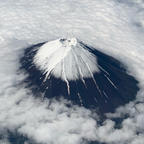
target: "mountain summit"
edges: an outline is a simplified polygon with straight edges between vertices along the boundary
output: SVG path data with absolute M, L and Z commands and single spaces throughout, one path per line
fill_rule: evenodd
M 69 80 L 76 80 L 80 79 L 84 82 L 83 78 L 93 77 L 93 73 L 98 72 L 97 61 L 95 55 L 92 53 L 85 47 L 75 38 L 67 39 L 61 38 L 63 39 L 60 39 L 48 42 L 41 46 L 34 57 L 34 63 L 37 67 L 39 69 L 43 71 L 46 75 L 45 81 L 46 80 L 50 77 L 51 73 L 54 77 L 60 78 L 65 81 L 67 82 Z

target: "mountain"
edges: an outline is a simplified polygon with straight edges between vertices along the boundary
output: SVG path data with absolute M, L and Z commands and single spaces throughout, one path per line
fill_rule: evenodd
M 53 99 L 54 98 L 59 100 L 62 98 L 69 100 L 73 104 L 74 104 L 91 109 L 97 110 L 102 115 L 108 112 L 114 112 L 117 107 L 125 104 L 134 99 L 138 90 L 137 82 L 134 77 L 127 73 L 126 66 L 116 59 L 104 53 L 99 51 L 95 48 L 75 38 L 62 38 L 56 40 L 40 43 L 26 48 L 23 56 L 20 61 L 21 65 L 21 69 L 25 70 L 28 75 L 24 82 L 28 85 L 26 86 L 31 89 L 35 95 L 40 96 L 43 98 Z

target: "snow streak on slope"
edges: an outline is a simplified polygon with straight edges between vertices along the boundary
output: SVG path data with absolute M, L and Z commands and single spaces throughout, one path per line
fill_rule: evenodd
M 91 73 L 99 72 L 98 71 L 98 70 L 95 56 L 87 50 L 83 48 L 77 40 L 76 38 L 70 38 L 68 39 L 59 39 L 54 41 L 48 42 L 41 47 L 40 48 L 34 58 L 34 62 L 38 68 L 44 72 L 44 75 L 46 72 L 46 77 L 45 81 L 50 75 L 51 72 L 55 77 L 63 79 L 64 81 L 71 80 L 75 80 L 80 78 L 82 79 L 87 77 L 91 77 Z
M 80 1 L 76 0 L 26 0 L 28 1 L 20 0 L 1 0 L 0 3 L 0 133 L 0 137 L 5 139 L 0 141 L 8 143 L 7 136 L 8 131 L 14 133 L 16 132 L 29 138 L 34 140 L 35 143 L 58 144 L 74 144 L 85 143 L 88 141 L 95 141 L 104 142 L 107 144 L 115 143 L 113 144 L 143 144 L 144 138 L 144 127 L 143 123 L 144 119 L 144 59 L 143 55 L 144 51 L 144 5 L 143 0 L 84 0 Z M 62 37 L 66 37 L 71 34 L 88 44 L 101 50 L 118 59 L 127 65 L 128 72 L 136 78 L 139 82 L 140 91 L 137 95 L 136 99 L 125 106 L 118 108 L 114 114 L 108 114 L 103 124 L 97 124 L 97 118 L 93 112 L 84 108 L 74 106 L 70 108 L 68 102 L 61 100 L 61 102 L 53 100 L 53 102 L 49 102 L 49 100 L 43 101 L 35 98 L 28 88 L 20 85 L 21 81 L 28 75 L 23 72 L 24 71 L 18 72 L 19 66 L 19 58 L 25 48 L 32 44 L 46 41 L 50 41 Z M 115 127 L 118 120 L 119 122 L 119 126 Z

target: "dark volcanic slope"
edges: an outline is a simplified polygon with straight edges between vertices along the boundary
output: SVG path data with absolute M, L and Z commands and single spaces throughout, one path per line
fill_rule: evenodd
M 135 78 L 131 76 L 127 73 L 125 68 L 124 65 L 114 58 L 103 53 L 95 49 L 90 47 L 84 43 L 80 42 L 80 44 L 83 48 L 88 50 L 92 53 L 97 57 L 98 65 L 100 72 L 98 73 L 94 73 L 93 76 L 95 77 L 88 78 L 84 78 L 86 85 L 86 87 L 81 80 L 77 80 L 69 81 L 70 90 L 70 94 L 68 94 L 67 86 L 66 82 L 53 76 L 49 77 L 51 78 L 45 82 L 43 82 L 43 81 L 45 77 L 41 71 L 39 71 L 33 63 L 33 58 L 35 55 L 37 51 L 44 43 L 42 43 L 26 48 L 23 56 L 20 61 L 21 65 L 21 69 L 24 69 L 29 75 L 25 81 L 27 84 L 28 88 L 31 88 L 34 93 L 37 94 L 38 92 L 42 92 L 45 98 L 55 98 L 59 99 L 62 95 L 65 99 L 71 100 L 72 104 L 77 104 L 84 107 L 94 109 L 98 108 L 99 109 L 101 113 L 109 112 L 113 112 L 118 106 L 123 105 L 134 99 L 138 90 L 139 89 L 137 85 L 138 83 L 135 79 Z

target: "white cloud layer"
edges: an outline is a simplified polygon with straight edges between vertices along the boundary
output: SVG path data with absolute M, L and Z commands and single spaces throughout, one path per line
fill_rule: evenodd
M 144 66 L 143 67 L 144 59 L 143 55 L 144 53 L 144 4 L 142 0 L 125 1 L 115 0 L 97 0 L 93 1 L 87 0 L 80 1 L 76 0 L 26 0 L 6 0 L 8 1 L 1 0 L 0 3 L 0 132 L 1 134 L 7 129 L 11 131 L 17 130 L 21 134 L 25 135 L 37 142 L 47 144 L 78 144 L 86 142 L 85 140 L 95 140 L 108 143 L 121 144 L 143 144 L 144 138 Z M 39 99 L 35 99 L 29 90 L 17 85 L 27 76 L 22 72 L 17 72 L 19 65 L 19 58 L 22 54 L 24 48 L 31 44 L 52 40 L 62 37 L 66 37 L 67 35 L 76 37 L 88 44 L 117 58 L 127 65 L 129 73 L 136 77 L 139 82 L 140 90 L 135 101 L 131 102 L 125 106 L 118 108 L 114 114 L 108 114 L 106 120 L 103 125 L 98 125 L 94 113 L 81 107 L 76 107 L 68 108 L 63 99 L 61 102 L 53 101 L 51 104 L 48 100 L 43 102 Z M 111 118 L 121 117 L 125 117 L 120 128 L 115 128 L 115 123 Z

